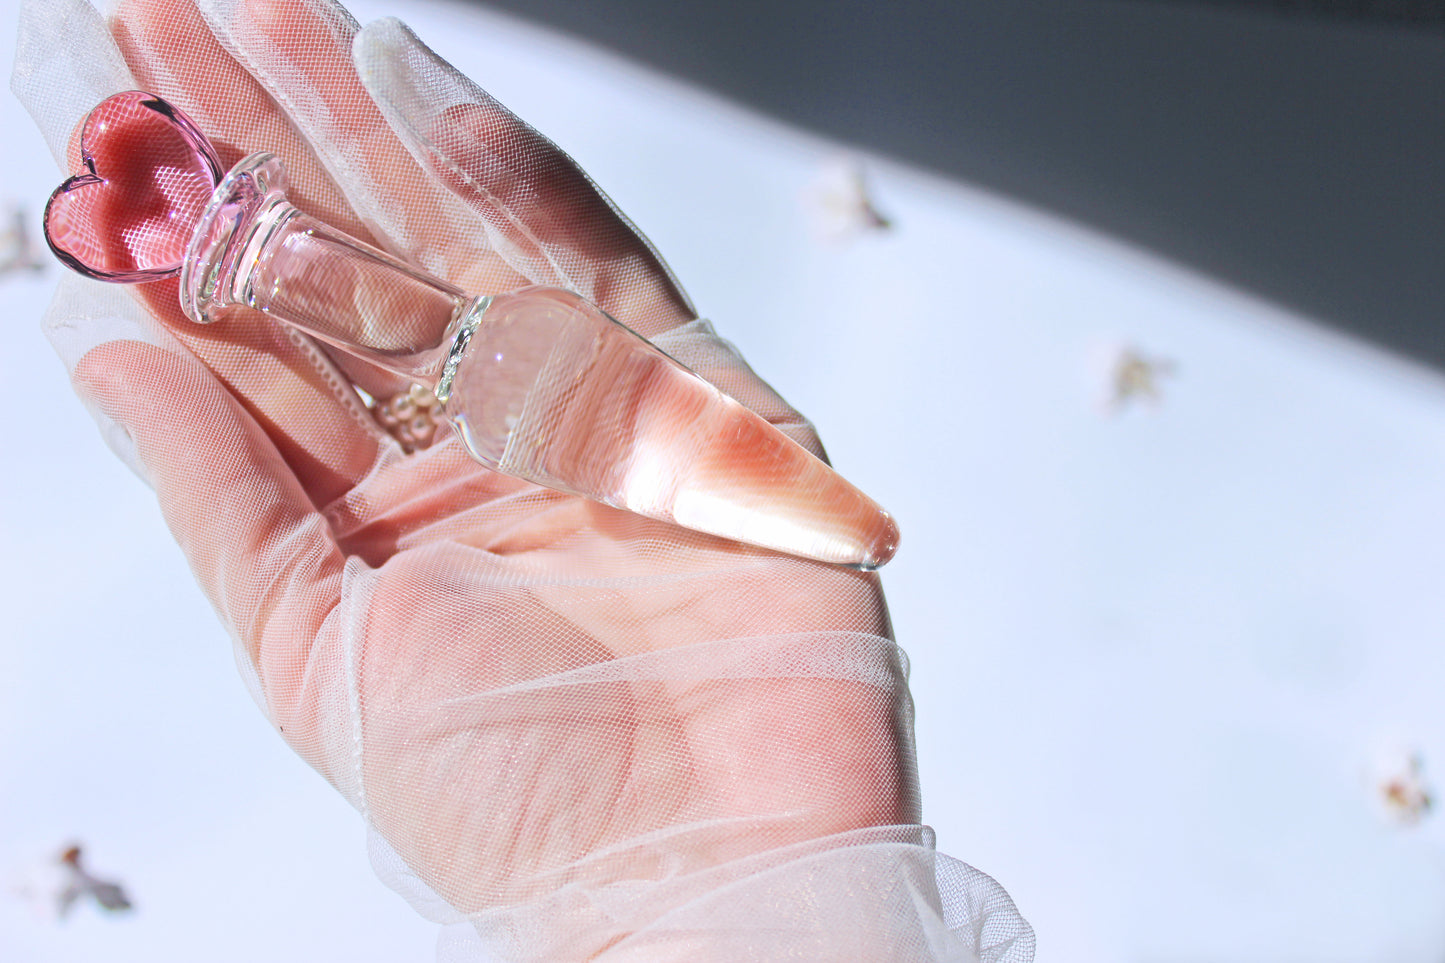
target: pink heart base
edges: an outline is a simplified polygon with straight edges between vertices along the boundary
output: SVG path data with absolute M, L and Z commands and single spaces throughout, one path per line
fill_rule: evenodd
M 194 230 L 223 172 L 219 158 L 203 133 L 190 119 L 162 99 L 138 90 L 109 96 L 88 115 L 81 132 L 80 149 L 85 172 L 70 177 L 51 195 L 44 214 L 44 231 L 52 251 L 68 266 L 87 276 L 107 281 L 136 282 L 155 280 L 178 274 Z

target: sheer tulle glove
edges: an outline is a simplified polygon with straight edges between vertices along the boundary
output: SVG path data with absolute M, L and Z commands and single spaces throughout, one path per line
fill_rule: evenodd
M 135 300 L 123 291 L 68 277 L 47 320 L 48 331 L 111 442 L 154 487 L 170 526 L 236 645 L 240 667 L 277 731 L 365 816 L 382 874 L 448 928 L 444 957 L 519 960 L 1029 960 L 1033 937 L 1003 892 L 984 875 L 935 853 L 919 813 L 905 672 L 875 577 L 700 536 L 486 472 L 447 435 L 409 455 L 352 387 L 383 400 L 407 388 L 385 373 L 331 358 L 305 338 L 244 312 L 203 328 L 180 316 L 174 282 L 148 284 Z M 562 152 L 429 52 L 395 20 L 359 30 L 342 9 L 321 1 L 124 3 L 109 24 L 76 0 L 49 0 L 26 8 L 14 82 L 65 167 L 74 169 L 73 130 L 103 96 L 135 87 L 156 91 L 194 117 L 230 162 L 262 148 L 286 159 L 299 207 L 471 291 L 505 291 L 533 282 L 569 288 L 587 297 L 821 455 L 814 432 L 695 313 L 657 254 Z

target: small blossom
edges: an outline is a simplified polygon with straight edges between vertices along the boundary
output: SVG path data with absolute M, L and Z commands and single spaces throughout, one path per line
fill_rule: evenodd
M 886 231 L 892 227 L 891 221 L 878 210 L 871 196 L 862 166 L 856 161 L 840 160 L 827 165 L 817 178 L 809 196 L 819 229 L 827 237 L 843 240 L 868 232 Z
M 1425 779 L 1423 763 L 1418 753 L 1413 753 L 1392 760 L 1381 766 L 1376 785 L 1380 801 L 1386 813 L 1393 821 L 1406 826 L 1416 825 L 1428 815 L 1433 807 L 1433 794 Z
M 1132 347 L 1122 347 L 1115 354 L 1110 370 L 1108 395 L 1105 406 L 1114 413 L 1138 401 L 1143 401 L 1151 405 L 1157 405 L 1162 398 L 1161 380 L 1172 375 L 1176 372 L 1176 363 L 1168 358 L 1151 357 Z

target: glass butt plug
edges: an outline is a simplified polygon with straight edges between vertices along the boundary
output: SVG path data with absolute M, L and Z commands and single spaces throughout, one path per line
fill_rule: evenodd
M 259 310 L 335 348 L 432 390 L 469 455 L 498 472 L 688 528 L 821 561 L 872 569 L 886 563 L 896 551 L 899 533 L 891 516 L 825 464 L 762 419 L 589 302 L 563 289 L 537 287 L 473 297 L 309 216 L 288 203 L 284 168 L 272 154 L 253 154 L 224 175 L 210 142 L 183 114 L 153 95 L 133 91 L 108 98 L 88 116 L 80 140 L 84 171 L 61 184 L 46 207 L 46 238 L 61 261 L 88 276 L 131 283 L 179 274 L 181 306 L 191 320 L 207 324 L 236 304 Z

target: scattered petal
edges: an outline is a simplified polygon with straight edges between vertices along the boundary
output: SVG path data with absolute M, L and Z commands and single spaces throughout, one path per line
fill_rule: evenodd
M 94 876 L 84 867 L 82 848 L 74 843 L 64 848 L 59 854 L 28 870 L 20 882 L 10 888 L 14 895 L 31 903 L 40 915 L 62 921 L 81 903 L 92 902 L 100 909 L 110 912 L 124 912 L 132 909 L 131 900 L 120 883 Z

